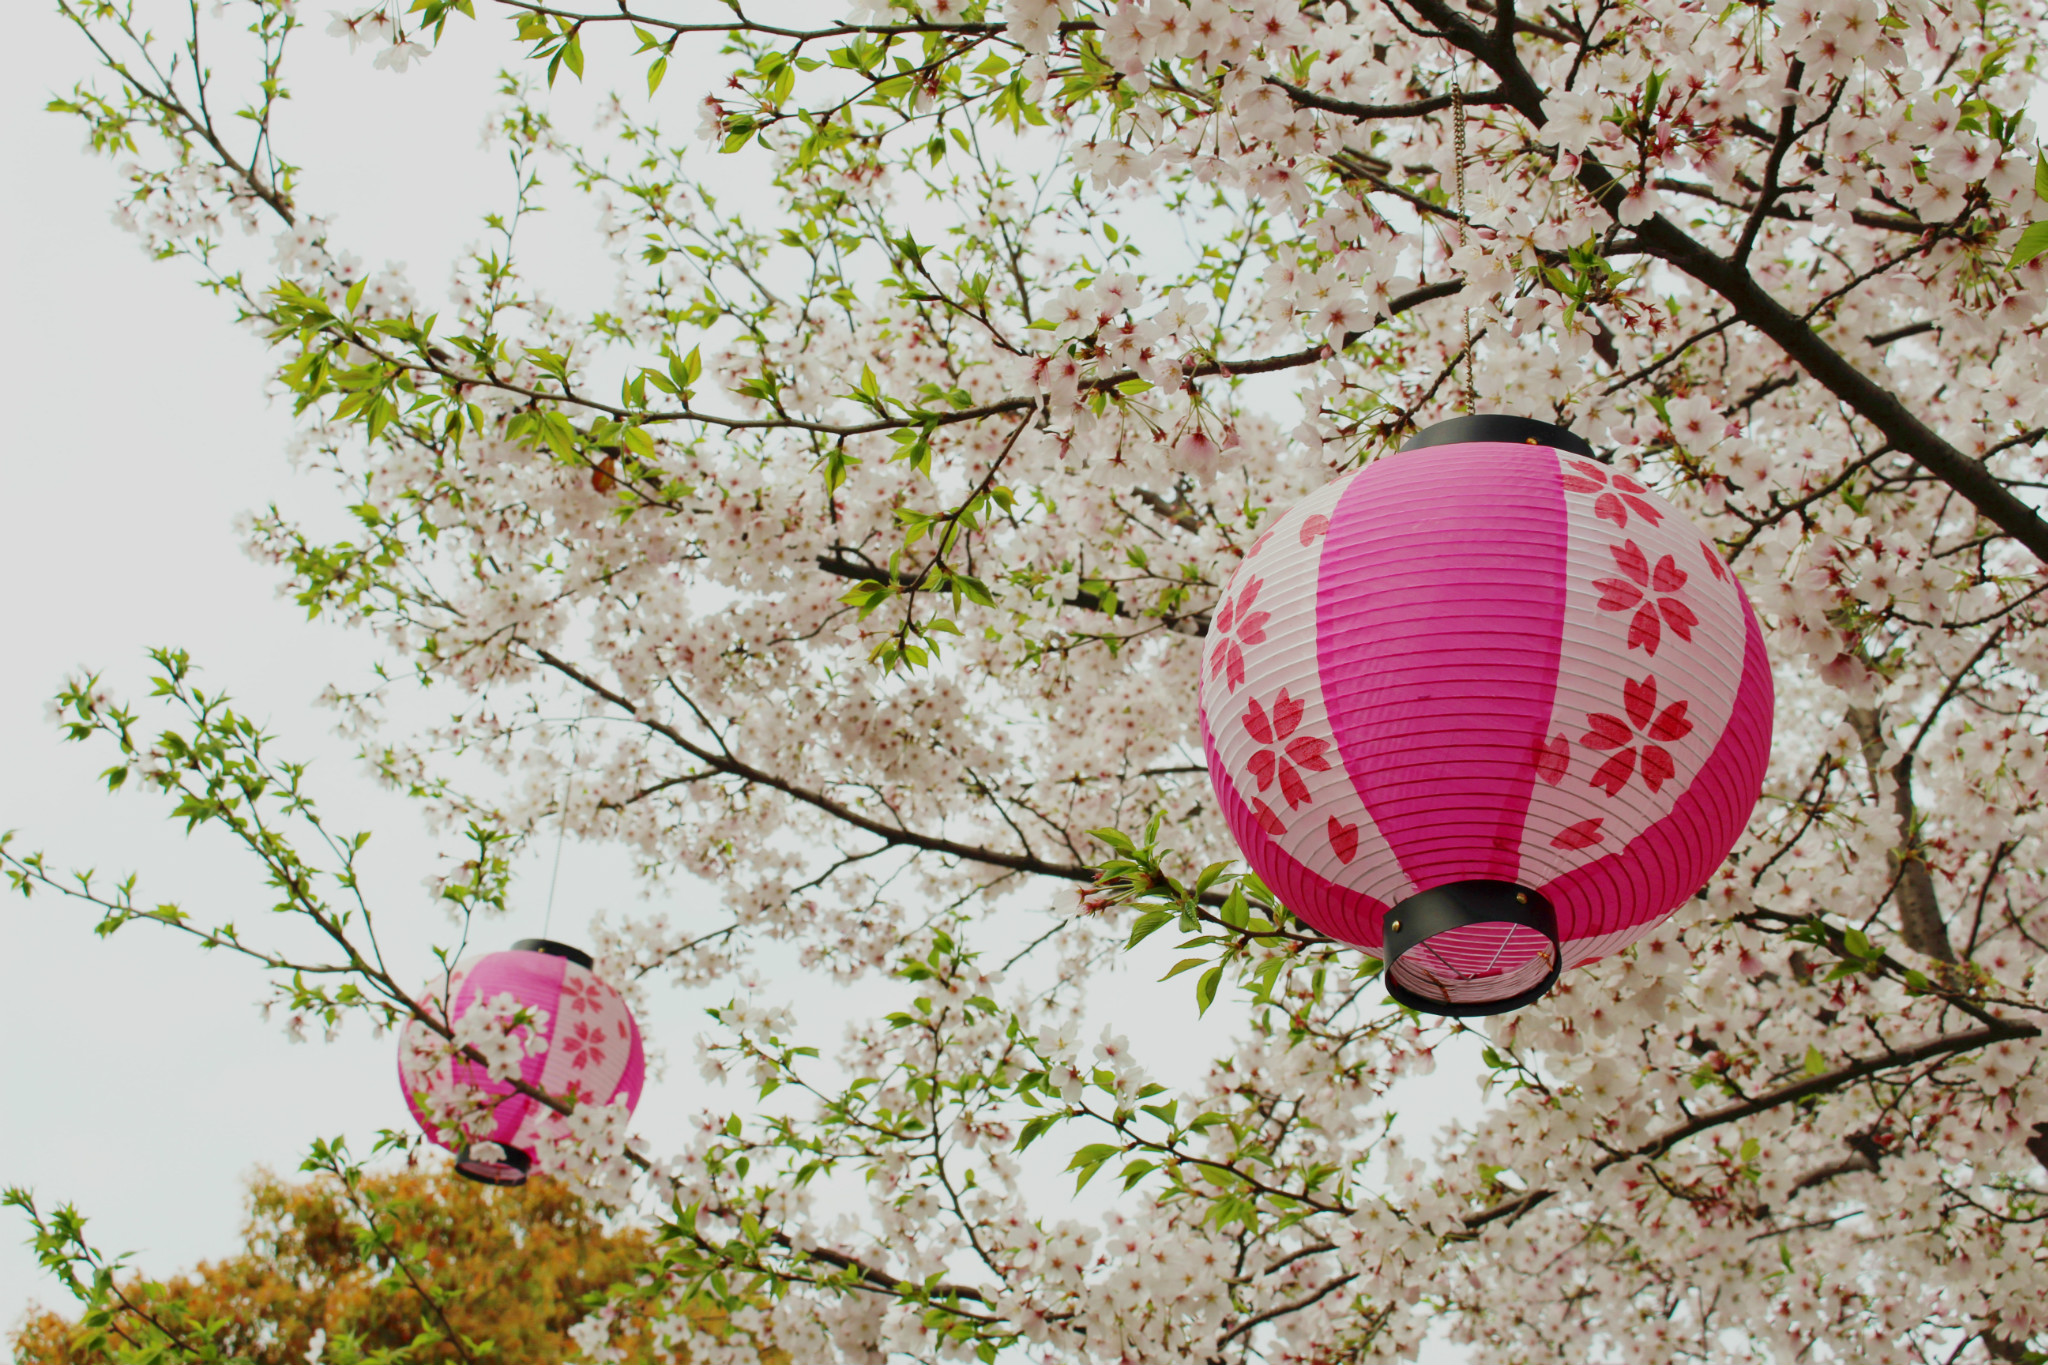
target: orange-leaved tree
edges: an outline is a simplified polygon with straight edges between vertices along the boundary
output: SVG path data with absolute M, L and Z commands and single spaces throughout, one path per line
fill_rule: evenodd
M 156 1283 L 93 1251 L 69 1208 L 36 1218 L 38 1252 L 84 1307 L 76 1319 L 38 1308 L 20 1326 L 14 1344 L 14 1365 L 104 1365 L 139 1360 L 246 1361 L 264 1365 L 401 1361 L 478 1365 L 486 1361 L 539 1365 L 575 1355 L 570 1329 L 590 1312 L 603 1288 L 634 1279 L 634 1267 L 654 1256 L 651 1238 L 641 1228 L 609 1225 L 561 1185 L 539 1177 L 518 1188 L 491 1189 L 461 1181 L 448 1168 L 418 1166 L 383 1175 L 366 1173 L 325 1147 L 317 1149 L 303 1182 L 260 1171 L 252 1180 L 241 1251 Z M 642 1332 L 613 1335 L 627 1362 L 675 1359 Z M 18 1192 L 10 1200 L 34 1211 Z

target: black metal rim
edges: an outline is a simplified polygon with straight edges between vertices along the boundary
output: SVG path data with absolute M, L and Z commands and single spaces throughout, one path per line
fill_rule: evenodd
M 1563 427 L 1533 419 L 1501 414 L 1468 414 L 1438 422 L 1423 430 L 1402 445 L 1402 451 L 1445 445 L 1478 442 L 1500 442 L 1546 446 L 1588 457 L 1595 455 L 1590 443 Z
M 1562 958 L 1554 908 L 1539 892 L 1510 882 L 1476 879 L 1446 884 L 1411 896 L 1387 910 L 1384 922 L 1384 974 L 1389 996 L 1398 1004 L 1426 1013 L 1449 1017 L 1477 1017 L 1503 1013 L 1525 1007 L 1546 995 L 1560 975 Z M 1551 946 L 1551 968 L 1540 982 L 1513 995 L 1487 1000 L 1452 1002 L 1418 994 L 1396 981 L 1393 967 L 1402 956 L 1438 933 L 1482 923 L 1509 923 L 1542 932 Z
M 479 1183 L 497 1186 L 516 1186 L 525 1183 L 532 1168 L 533 1158 L 523 1150 L 505 1144 L 492 1143 L 484 1145 L 494 1148 L 499 1156 L 487 1157 L 480 1154 L 475 1147 L 464 1146 L 455 1164 L 457 1173 L 466 1179 Z
M 512 951 L 529 951 L 564 958 L 588 970 L 593 968 L 594 960 L 589 954 L 578 948 L 555 941 L 538 938 L 529 938 L 516 941 L 512 946 Z

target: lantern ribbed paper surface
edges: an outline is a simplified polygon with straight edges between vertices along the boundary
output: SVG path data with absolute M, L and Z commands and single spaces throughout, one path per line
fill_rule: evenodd
M 1540 997 L 1560 969 L 1590 962 L 1630 944 L 1706 883 L 1738 837 L 1758 797 L 1769 754 L 1773 693 L 1761 632 L 1734 575 L 1686 518 L 1636 481 L 1589 458 L 1590 448 L 1563 430 L 1514 418 L 1465 418 L 1427 431 L 1407 448 L 1314 492 L 1270 524 L 1231 576 L 1207 634 L 1200 688 L 1201 725 L 1211 776 L 1228 822 L 1249 863 L 1288 907 L 1322 931 L 1390 961 L 1387 983 L 1395 999 L 1443 1014 L 1491 1013 Z
M 618 994 L 589 970 L 592 960 L 578 949 L 531 938 L 454 970 L 446 983 L 432 982 L 426 994 L 438 1003 L 445 995 L 453 1001 L 447 1017 L 457 1025 L 479 1004 L 502 1004 L 505 996 L 540 1017 L 545 1048 L 528 1050 L 520 1062 L 519 1078 L 553 1096 L 574 1096 L 579 1104 L 607 1105 L 623 1097 L 628 1111 L 637 1104 L 644 1082 L 644 1053 L 636 1022 Z M 502 1081 L 493 1080 L 482 1065 L 449 1056 L 447 1041 L 415 1019 L 402 1030 L 399 1053 L 400 1077 L 411 1113 L 431 1141 L 458 1152 L 458 1172 L 489 1184 L 521 1184 L 539 1154 L 567 1132 L 565 1117 Z M 442 1127 L 432 1110 L 463 1128 L 461 1133 Z

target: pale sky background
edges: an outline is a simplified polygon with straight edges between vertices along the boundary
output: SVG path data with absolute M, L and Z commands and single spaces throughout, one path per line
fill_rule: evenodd
M 313 623 L 275 593 L 274 571 L 243 557 L 231 521 L 274 500 L 319 525 L 333 525 L 337 501 L 327 485 L 288 468 L 289 409 L 265 401 L 266 349 L 175 263 L 152 263 L 108 215 L 119 184 L 112 165 L 83 153 L 78 125 L 42 111 L 43 102 L 92 70 L 85 44 L 39 0 L 16 0 L 0 69 L 0 395 L 9 424 L 0 472 L 0 826 L 59 866 L 142 873 L 141 897 L 224 911 L 258 928 L 267 902 L 239 852 L 204 834 L 186 840 L 157 800 L 133 791 L 111 799 L 95 780 L 108 751 L 60 743 L 44 709 L 68 670 L 100 669 L 118 694 L 142 695 L 150 645 L 181 646 L 295 755 L 315 759 L 315 787 L 332 826 L 375 830 L 364 875 L 395 949 L 428 974 L 426 947 L 447 925 L 420 885 L 437 852 L 411 804 L 368 781 L 314 699 L 326 683 L 361 683 L 369 658 L 364 637 Z M 311 1137 L 348 1135 L 363 1150 L 379 1128 L 406 1123 L 389 1041 L 352 1027 L 338 1043 L 293 1045 L 255 1009 L 264 985 L 253 972 L 144 924 L 101 942 L 87 908 L 48 895 L 0 900 L 9 990 L 0 996 L 0 1184 L 31 1187 L 41 1205 L 77 1204 L 97 1242 L 160 1276 L 234 1249 L 245 1177 L 257 1166 L 294 1170 Z M 403 260 L 431 309 L 455 257 L 506 186 L 501 154 L 478 143 L 496 68 L 513 60 L 500 22 L 470 26 L 422 68 L 397 77 L 322 35 L 324 15 L 295 40 L 283 148 L 306 172 L 299 199 L 371 266 Z M 634 1126 L 660 1150 L 701 1104 L 713 1104 L 688 1055 L 705 1007 L 726 995 L 657 989 L 642 1026 L 671 1056 L 666 1075 L 651 1084 Z M 1196 1028 L 1184 980 L 1118 1025 L 1165 1081 L 1193 1076 L 1222 1045 L 1223 1023 Z M 564 853 L 553 936 L 571 939 L 592 909 L 633 910 L 642 894 L 622 853 L 570 843 Z M 575 214 L 542 220 L 529 259 L 545 257 L 559 298 L 592 306 L 610 297 L 609 271 Z M 0 1218 L 0 1334 L 34 1301 L 69 1308 L 23 1244 L 25 1225 Z M 1479 1101 L 1471 1068 L 1448 1065 L 1418 1088 L 1400 1126 L 1418 1138 Z M 510 922 L 484 928 L 485 946 L 539 932 L 551 840 L 524 866 Z M 676 63 L 658 103 L 679 134 L 694 128 L 687 62 Z M 858 994 L 827 995 L 804 1016 L 829 1028 L 860 1007 Z M 607 74 L 644 109 L 639 71 L 592 57 L 592 78 Z M 679 890 L 670 908 L 680 918 L 713 912 Z M 586 119 L 566 111 L 556 121 L 573 137 Z

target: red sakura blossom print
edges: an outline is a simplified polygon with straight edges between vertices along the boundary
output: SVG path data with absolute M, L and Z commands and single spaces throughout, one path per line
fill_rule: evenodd
M 1349 864 L 1357 854 L 1359 838 L 1358 826 L 1354 823 L 1345 823 L 1333 815 L 1328 818 L 1327 831 L 1332 850 L 1342 863 Z
M 1652 568 L 1645 553 L 1633 540 L 1609 548 L 1624 577 L 1595 580 L 1594 586 L 1601 591 L 1600 608 L 1607 611 L 1634 611 L 1626 647 L 1642 649 L 1654 658 L 1665 626 L 1682 641 L 1690 642 L 1698 618 L 1685 603 L 1672 595 L 1684 587 L 1688 577 L 1671 555 L 1665 555 Z
M 563 982 L 563 995 L 568 1008 L 579 1014 L 590 1013 L 602 1013 L 606 1005 L 604 988 L 593 978 L 578 974 L 567 974 Z
M 1313 735 L 1295 736 L 1306 707 L 1302 700 L 1290 697 L 1284 686 L 1274 699 L 1270 713 L 1256 698 L 1251 700 L 1243 720 L 1248 731 L 1262 747 L 1254 753 L 1247 764 L 1262 794 L 1277 782 L 1290 810 L 1310 801 L 1310 792 L 1299 770 L 1326 771 L 1332 766 L 1324 752 L 1329 741 Z
M 1330 518 L 1326 515 L 1318 513 L 1310 516 L 1305 519 L 1299 532 L 1299 541 L 1302 546 L 1307 547 L 1316 539 L 1327 533 L 1330 525 Z
M 1235 599 L 1226 601 L 1213 620 L 1212 631 L 1218 637 L 1211 656 L 1210 676 L 1224 676 L 1232 693 L 1245 680 L 1244 647 L 1262 643 L 1265 639 L 1265 627 L 1271 616 L 1270 612 L 1253 609 L 1263 583 L 1262 578 L 1252 577 Z
M 1717 580 L 1727 581 L 1729 574 L 1724 562 L 1711 546 L 1702 542 L 1701 549 L 1711 571 Z
M 1563 830 L 1550 841 L 1553 848 L 1574 851 L 1598 845 L 1605 840 L 1601 827 L 1605 817 L 1593 817 L 1577 823 Z
M 1580 742 L 1591 749 L 1615 751 L 1594 774 L 1590 782 L 1611 797 L 1619 795 L 1639 766 L 1644 783 L 1654 795 L 1675 773 L 1675 764 L 1662 744 L 1676 741 L 1691 732 L 1693 725 L 1687 715 L 1688 701 L 1681 699 L 1659 709 L 1657 680 L 1652 676 L 1639 681 L 1624 680 L 1624 717 L 1605 713 L 1590 713 L 1587 718 L 1589 729 Z
M 575 1021 L 566 1037 L 558 1035 L 552 1042 L 566 1051 L 572 1066 L 578 1070 L 603 1063 L 605 1039 L 601 1029 L 595 1029 L 583 1021 Z
M 1631 513 L 1639 515 L 1652 527 L 1661 523 L 1664 513 L 1641 495 L 1648 491 L 1642 484 L 1621 474 L 1612 473 L 1595 463 L 1576 459 L 1567 462 L 1567 469 L 1562 478 L 1562 485 L 1567 492 L 1598 493 L 1593 506 L 1595 515 L 1625 530 Z

